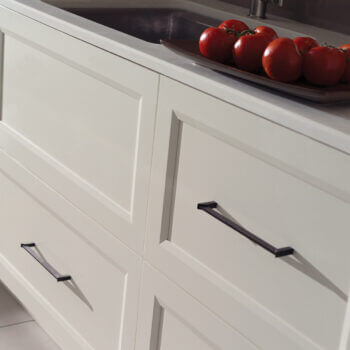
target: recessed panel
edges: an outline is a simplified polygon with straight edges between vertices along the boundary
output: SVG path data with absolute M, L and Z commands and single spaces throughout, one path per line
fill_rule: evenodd
M 171 226 L 168 238 L 173 245 L 187 252 L 195 262 L 221 276 L 231 285 L 237 287 L 294 328 L 326 349 L 333 349 L 338 346 L 348 298 L 349 275 L 339 272 L 349 265 L 346 247 L 339 247 L 339 242 L 346 242 L 348 234 L 346 229 L 349 211 L 348 204 L 271 166 L 207 132 L 183 122 L 180 134 L 178 164 Z M 294 255 L 278 259 L 265 248 L 267 244 L 276 248 L 291 247 L 295 249 Z M 242 234 L 242 230 L 250 232 L 265 242 L 256 245 Z M 198 204 L 215 201 L 218 206 L 208 211 L 198 210 Z M 219 213 L 226 223 L 232 222 L 237 231 L 209 213 Z
M 140 299 L 140 306 L 138 326 L 138 333 L 136 349 L 141 350 L 237 350 L 257 350 L 256 346 L 243 336 L 235 329 L 230 327 L 208 310 L 208 309 L 187 293 L 145 262 L 144 268 L 142 292 Z
M 16 38 L 6 36 L 5 42 L 3 116 L 3 122 L 27 138 L 63 165 L 96 190 L 129 213 L 132 201 L 138 131 L 141 115 L 140 108 L 140 97 L 135 92 L 129 91 L 108 78 L 108 67 L 106 67 L 105 76 L 100 75 L 56 55 L 50 54 Z
M 12 180 L 1 174 L 0 179 L 0 215 L 2 230 L 0 237 L 0 254 L 22 277 L 32 288 L 31 293 L 40 295 L 40 299 L 48 311 L 53 309 L 60 322 L 64 323 L 95 349 L 116 350 L 121 343 L 125 325 L 125 306 L 128 287 L 127 272 L 121 267 L 102 256 L 96 249 L 86 242 L 84 238 L 69 223 L 60 219 L 48 208 L 15 184 Z M 48 270 L 20 246 L 28 243 L 36 243 L 31 251 L 37 255 L 58 274 L 72 277 L 64 282 L 57 282 Z
M 167 311 L 166 311 L 164 315 L 162 329 L 163 330 L 160 339 L 160 346 L 159 350 L 176 350 L 180 349 L 185 350 L 215 350 L 217 346 L 210 344 L 209 340 L 202 335 L 194 332 L 190 325 L 186 325 L 185 321 L 178 318 L 173 314 Z

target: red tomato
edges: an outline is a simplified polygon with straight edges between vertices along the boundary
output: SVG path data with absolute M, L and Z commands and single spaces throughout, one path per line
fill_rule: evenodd
M 314 39 L 310 37 L 297 37 L 293 39 L 293 40 L 297 47 L 300 53 L 303 55 L 311 49 L 311 48 L 319 46 L 318 42 Z
M 272 41 L 270 36 L 263 33 L 255 33 L 254 31 L 250 31 L 239 38 L 234 45 L 232 50 L 234 62 L 238 68 L 251 72 L 255 72 L 259 70 L 262 66 L 262 56 L 268 44 Z
M 225 28 L 233 30 L 239 33 L 249 29 L 249 27 L 243 22 L 238 20 L 232 19 L 230 19 L 225 21 L 219 25 L 219 28 Z
M 337 48 L 322 46 L 318 46 L 310 50 L 305 54 L 304 59 L 303 70 L 305 78 L 311 83 L 316 85 L 325 86 L 329 86 L 334 85 L 338 83 L 342 77 L 345 71 L 346 65 L 346 56 L 345 52 Z
M 202 55 L 208 58 L 216 61 L 223 62 L 228 61 L 232 56 L 232 47 L 235 42 L 237 38 L 235 32 L 229 30 L 212 27 L 205 30 L 201 35 L 199 43 L 199 47 Z
M 301 54 L 299 52 L 297 47 L 292 39 L 286 38 L 280 38 L 273 41 L 269 44 L 264 52 L 262 61 L 264 69 L 266 73 L 271 79 L 284 82 L 293 82 L 299 79 L 302 73 L 302 65 L 303 63 Z
M 345 50 L 346 54 L 346 60 L 347 62 L 345 71 L 343 76 L 341 80 L 346 83 L 350 83 L 350 44 L 346 44 L 339 47 L 344 50 Z
M 263 26 L 259 26 L 255 28 L 254 32 L 257 33 L 262 33 L 269 36 L 270 37 L 270 41 L 272 41 L 278 38 L 278 36 L 274 29 L 270 28 L 272 27 Z

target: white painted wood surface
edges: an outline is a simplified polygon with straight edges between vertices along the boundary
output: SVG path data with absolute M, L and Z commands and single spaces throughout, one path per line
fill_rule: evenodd
M 7 16 L 1 27 L 5 34 L 4 47 L 4 69 L 2 122 L 35 146 L 35 153 L 28 152 L 28 147 L 20 149 L 12 143 L 8 144 L 7 151 L 21 161 L 28 168 L 135 250 L 141 253 L 143 244 L 155 114 L 158 90 L 158 75 L 132 63 L 21 16 Z
M 149 265 L 144 264 L 142 292 L 140 306 L 139 325 L 136 350 L 176 350 L 180 349 L 193 350 L 212 350 L 216 349 L 225 350 L 231 349 L 250 350 L 255 350 L 258 348 L 246 339 L 238 332 L 230 327 L 201 305 L 194 299 L 177 286 L 171 282 Z
M 4 153 L 0 152 L 1 171 L 0 180 L 0 214 L 1 220 L 0 259 L 3 266 L 0 275 L 9 286 L 14 291 L 36 318 L 63 349 L 134 349 L 138 294 L 141 269 L 141 259 L 124 245 L 104 231 L 90 219 L 77 210 L 57 194 Z M 40 254 L 60 273 L 72 275 L 72 281 L 58 283 L 42 266 L 20 247 L 20 243 L 36 243 Z M 19 280 L 31 298 L 39 299 L 42 309 L 16 288 L 12 288 L 15 282 L 5 273 L 11 271 L 12 278 Z M 87 238 L 90 234 L 104 237 L 103 248 L 91 244 Z M 56 324 L 53 330 L 45 321 L 50 311 L 55 319 Z M 62 338 L 57 330 L 59 324 L 66 328 L 66 333 Z
M 269 350 L 349 350 L 349 267 L 347 218 L 350 212 L 350 163 L 348 155 L 265 120 L 253 114 L 164 77 L 159 80 L 158 74 L 0 6 L 0 18 L 4 53 L 3 102 L 0 126 L 0 214 L 1 221 L 0 250 L 0 277 L 28 308 L 42 326 L 65 349 L 134 350 L 137 319 L 138 326 L 136 350 L 206 350 L 210 349 Z M 294 258 L 276 259 L 196 208 L 197 202 L 215 200 L 225 212 L 248 229 L 277 246 L 293 246 L 297 252 Z M 36 242 L 45 257 L 60 271 L 72 274 L 76 285 L 57 284 L 19 245 L 23 240 Z M 144 254 L 145 230 L 147 234 Z
M 339 242 L 347 242 L 348 238 L 347 226 L 349 210 L 349 205 L 264 163 L 197 129 L 184 123 L 182 128 L 171 226 L 168 234 L 170 242 L 225 279 L 231 284 L 238 287 L 295 328 L 329 349 L 338 346 L 345 311 L 350 274 L 349 258 L 346 244 L 339 248 Z M 279 247 L 291 246 L 296 250 L 295 257 L 275 259 L 272 254 L 253 244 L 233 230 L 197 208 L 197 203 L 205 202 L 213 199 L 219 203 L 218 211 L 228 218 L 238 223 L 274 246 Z M 332 240 L 328 238 L 332 231 Z
M 264 349 L 336 349 L 339 345 L 349 288 L 349 268 L 347 220 L 350 209 L 346 180 L 350 173 L 348 157 L 234 107 L 170 80 L 162 77 L 155 140 L 150 198 L 149 235 L 146 255 L 156 266 L 217 313 L 233 326 L 238 328 Z M 297 250 L 294 258 L 276 259 L 235 232 L 196 208 L 198 202 L 217 200 L 223 212 L 275 246 L 292 246 Z M 325 172 L 318 172 L 326 163 L 336 165 Z

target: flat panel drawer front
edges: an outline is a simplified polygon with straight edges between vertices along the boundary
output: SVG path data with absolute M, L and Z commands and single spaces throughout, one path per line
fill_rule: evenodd
M 169 274 L 183 283 L 207 303 L 211 304 L 215 312 L 220 312 L 221 301 L 212 301 L 209 292 L 200 292 L 193 285 L 199 282 L 194 278 L 192 283 L 184 277 L 179 277 L 181 268 L 186 264 L 226 293 L 244 301 L 247 306 L 276 327 L 275 334 L 260 339 L 258 333 L 250 335 L 265 349 L 338 349 L 347 302 L 350 275 L 348 222 L 350 204 L 270 164 L 256 153 L 233 144 L 237 128 L 241 128 L 240 133 L 260 133 L 258 128 L 245 130 L 238 117 L 234 132 L 220 128 L 227 122 L 241 112 L 233 107 L 226 109 L 226 104 L 188 89 L 180 93 L 183 88 L 168 80 L 162 87 L 168 91 L 162 96 L 179 96 L 181 103 L 160 100 L 160 117 L 168 120 L 158 125 L 156 149 L 163 149 L 165 154 L 155 154 L 154 178 L 159 187 L 150 194 L 156 198 L 151 205 L 151 241 L 149 245 L 149 257 L 162 269 L 165 265 Z M 247 313 L 240 319 L 234 317 L 237 312 L 233 308 L 230 322 L 248 333 L 249 318 Z M 160 146 L 161 140 L 168 131 L 173 137 L 168 151 Z M 215 107 L 216 129 L 205 124 L 209 119 Z M 157 217 L 155 210 L 159 210 L 157 199 L 163 200 L 164 209 L 162 218 Z M 203 120 L 196 116 L 189 105 L 196 107 Z M 290 246 L 295 250 L 294 255 L 276 258 L 273 253 L 282 255 L 294 253 Z M 278 338 L 282 333 L 286 338 L 284 348 Z M 162 195 L 159 189 L 162 180 L 166 189 Z M 275 247 L 288 249 L 274 252 Z M 245 118 L 257 118 L 246 113 Z M 204 204 L 210 201 L 216 201 L 209 206 Z M 255 234 L 259 238 L 251 237 L 250 233 Z M 160 178 L 165 175 L 168 180 Z
M 257 347 L 246 339 L 235 330 L 231 328 L 182 290 L 167 279 L 153 268 L 146 264 L 144 270 L 144 274 L 140 310 L 137 343 L 136 350 L 219 350 L 237 349 L 242 350 L 257 350 Z
M 81 337 L 84 349 L 109 350 L 134 348 L 135 325 L 136 321 L 138 277 L 139 259 L 130 252 L 125 246 L 114 245 L 117 261 L 101 252 L 85 240 L 76 228 L 83 219 L 79 216 L 74 218 L 71 224 L 57 215 L 60 210 L 58 204 L 54 212 L 42 202 L 41 194 L 47 190 L 32 183 L 27 186 L 16 178 L 24 178 L 30 182 L 27 175 L 23 175 L 24 169 L 16 176 L 0 174 L 0 218 L 1 224 L 0 247 L 1 262 L 12 266 L 40 296 L 41 302 L 54 310 L 57 316 L 57 322 L 63 322 Z M 49 271 L 61 275 L 62 281 L 58 283 Z M 34 188 L 37 193 L 34 198 L 30 193 Z M 42 265 L 43 261 L 47 265 L 48 272 Z M 2 156 L 1 161 L 3 167 L 5 161 Z M 26 245 L 21 248 L 21 243 Z M 27 253 L 33 253 L 34 257 Z
M 11 23 L 4 23 L 4 88 L 2 121 L 7 126 L 38 147 L 34 150 L 36 162 L 31 159 L 34 155 L 27 156 L 28 147 L 22 149 L 12 141 L 7 150 L 22 161 L 44 180 L 136 249 L 141 249 L 143 240 L 142 229 L 145 221 L 146 197 L 148 185 L 158 83 L 158 75 L 113 55 L 49 28 L 23 18 L 17 14 L 15 21 L 21 29 L 18 34 L 12 32 Z M 141 237 L 135 242 L 137 233 Z

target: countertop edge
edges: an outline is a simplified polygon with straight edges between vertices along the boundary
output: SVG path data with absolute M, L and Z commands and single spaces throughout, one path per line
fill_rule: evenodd
M 287 128 L 347 154 L 350 154 L 350 105 L 343 108 L 346 113 L 345 118 L 349 124 L 349 133 L 344 132 L 340 129 L 330 126 L 325 118 L 332 118 L 331 113 L 322 111 L 322 106 L 318 108 L 306 103 L 302 103 L 257 87 L 251 86 L 239 81 L 233 83 L 232 78 L 226 77 L 200 67 L 194 67 L 189 60 L 182 59 L 178 56 L 169 61 L 165 51 L 157 51 L 157 55 L 152 55 L 153 47 L 121 33 L 111 30 L 107 30 L 102 26 L 89 22 L 93 30 L 88 30 L 55 15 L 56 9 L 46 4 L 42 4 L 50 12 L 43 12 L 38 8 L 12 0 L 0 0 L 0 5 L 53 28 L 138 64 L 170 78 L 185 84 L 219 99 L 262 117 L 267 120 Z M 88 21 L 84 19 L 76 20 L 78 23 L 82 22 L 85 26 Z M 138 44 L 141 48 L 136 48 L 127 43 Z M 164 52 L 165 58 L 161 57 Z M 105 32 L 109 35 L 104 36 Z

